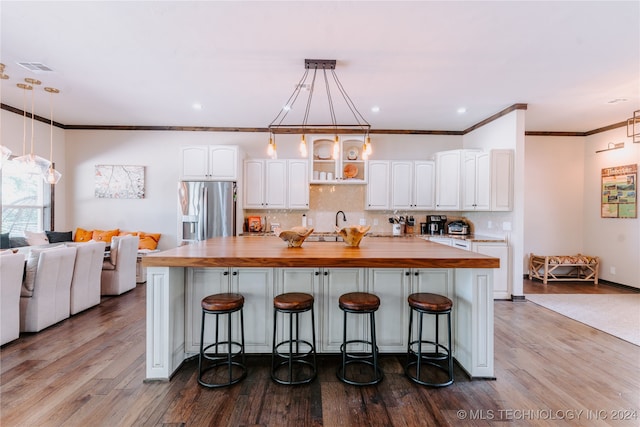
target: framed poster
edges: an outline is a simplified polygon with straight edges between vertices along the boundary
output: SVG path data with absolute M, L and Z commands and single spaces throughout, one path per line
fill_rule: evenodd
M 95 165 L 95 198 L 143 199 L 145 192 L 144 187 L 144 178 L 145 166 L 112 165 Z
M 637 164 L 602 169 L 601 182 L 601 218 L 637 218 Z

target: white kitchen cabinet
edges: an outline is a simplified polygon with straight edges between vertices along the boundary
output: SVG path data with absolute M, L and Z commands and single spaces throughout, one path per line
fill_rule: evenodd
M 339 153 L 337 157 L 334 157 L 333 149 L 335 141 L 335 136 L 317 136 L 312 139 L 310 146 L 310 163 L 311 167 L 310 176 L 310 183 L 315 184 L 365 184 L 367 181 L 367 163 L 363 157 L 362 150 L 364 138 L 349 136 L 339 136 L 338 147 L 339 145 Z
M 491 159 L 491 211 L 513 211 L 513 204 L 514 158 L 513 150 L 505 149 L 498 149 L 490 151 Z
M 388 210 L 390 206 L 390 161 L 376 161 L 368 161 L 368 173 L 365 209 L 370 210 Z
M 273 268 L 231 268 L 231 282 L 230 291 L 242 294 L 245 300 L 243 310 L 245 334 L 245 344 L 247 352 L 266 353 L 271 353 L 272 345 L 273 321 L 273 287 Z
M 490 211 L 491 206 L 490 197 L 491 199 L 490 153 L 484 152 L 464 151 L 463 156 L 462 185 L 462 210 Z
M 213 145 L 189 145 L 180 148 L 181 171 L 181 180 L 224 181 L 238 181 L 238 167 L 239 151 L 237 146 Z
M 494 299 L 511 299 L 511 275 L 509 271 L 510 262 L 509 261 L 509 248 L 507 242 L 473 242 L 471 246 L 471 251 L 501 259 L 500 260 L 500 269 L 494 269 L 493 280 L 493 295 Z
M 375 315 L 376 321 L 376 340 L 380 351 L 400 353 L 406 352 L 408 333 L 408 318 L 409 310 L 407 300 L 410 291 L 411 277 L 406 269 L 398 268 L 372 268 L 368 270 L 367 291 L 378 296 L 381 301 L 380 307 Z M 368 334 L 368 317 L 366 325 Z
M 289 209 L 309 209 L 309 185 L 308 162 L 302 159 L 296 160 L 287 160 L 287 188 L 288 192 L 287 196 L 287 205 Z
M 287 183 L 287 160 L 271 160 L 253 159 L 244 161 L 244 208 L 257 209 L 282 209 L 286 208 Z
M 435 153 L 436 174 L 435 183 L 436 210 L 447 210 L 451 211 L 460 210 L 461 206 L 461 162 L 462 150 L 452 150 Z
M 435 169 L 435 163 L 431 161 L 391 161 L 391 209 L 414 210 L 419 210 L 434 209 L 435 205 L 434 183 Z

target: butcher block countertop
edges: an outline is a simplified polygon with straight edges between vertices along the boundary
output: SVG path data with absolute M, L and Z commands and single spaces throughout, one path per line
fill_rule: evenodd
M 255 237 L 219 237 L 148 255 L 141 259 L 144 267 L 314 267 L 403 268 L 500 268 L 500 259 L 423 240 L 419 238 L 364 237 L 359 247 L 349 247 L 343 242 L 304 242 L 300 248 L 289 248 L 286 243 L 274 235 Z

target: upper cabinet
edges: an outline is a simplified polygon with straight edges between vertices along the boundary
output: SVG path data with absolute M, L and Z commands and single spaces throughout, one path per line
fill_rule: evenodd
M 368 162 L 368 183 L 366 193 L 365 209 L 370 210 L 385 210 L 389 209 L 390 203 L 390 161 L 382 161 L 372 160 Z
M 462 173 L 463 177 L 462 188 L 462 209 L 466 210 L 489 211 L 491 207 L 490 201 L 491 191 L 490 168 L 490 154 L 487 152 L 481 152 L 465 151 L 463 154 L 463 168 Z
M 461 162 L 462 150 L 452 150 L 435 153 L 436 174 L 435 183 L 436 210 L 446 210 L 455 211 L 461 209 Z
M 237 146 L 215 145 L 196 145 L 194 146 L 184 146 L 180 148 L 181 172 L 181 180 L 220 181 L 238 181 L 238 167 L 239 151 Z
M 491 211 L 513 211 L 514 162 L 514 154 L 513 150 L 507 149 L 496 149 L 490 151 L 491 195 Z
M 362 138 L 347 136 L 340 137 L 338 142 L 339 152 L 337 156 L 334 155 L 334 137 L 326 136 L 318 136 L 312 139 L 310 146 L 310 157 L 311 173 L 310 182 L 313 184 L 363 184 L 367 182 L 367 162 L 363 159 L 362 152 L 362 148 L 364 141 Z
M 253 159 L 244 161 L 244 193 L 243 208 L 248 209 L 309 209 L 309 203 L 307 160 L 273 160 Z
M 425 210 L 434 209 L 435 205 L 434 180 L 435 174 L 435 163 L 431 161 L 391 161 L 391 209 L 416 210 Z

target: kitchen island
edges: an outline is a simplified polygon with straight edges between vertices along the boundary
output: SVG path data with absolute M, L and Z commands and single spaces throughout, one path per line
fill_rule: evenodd
M 318 351 L 326 353 L 338 353 L 342 337 L 342 317 L 337 302 L 339 296 L 344 292 L 362 291 L 376 293 L 381 299 L 381 306 L 376 315 L 378 342 L 381 353 L 404 353 L 408 337 L 408 317 L 407 296 L 414 292 L 432 292 L 446 295 L 453 300 L 453 355 L 465 371 L 473 378 L 493 378 L 493 269 L 499 267 L 499 259 L 411 237 L 365 237 L 358 248 L 348 247 L 342 242 L 306 242 L 299 248 L 288 248 L 285 242 L 274 236 L 255 237 L 221 237 L 148 255 L 141 261 L 147 269 L 147 335 L 146 380 L 168 380 L 185 359 L 198 353 L 201 315 L 200 300 L 206 295 L 219 292 L 239 292 L 245 296 L 245 338 L 247 353 L 271 353 L 272 297 L 283 292 L 307 292 L 313 294 L 316 300 Z M 365 322 L 354 322 L 351 332 L 363 336 L 367 333 Z

